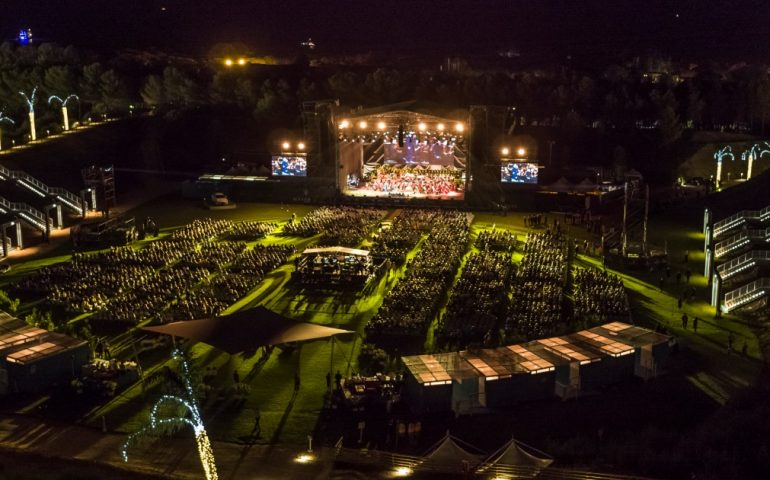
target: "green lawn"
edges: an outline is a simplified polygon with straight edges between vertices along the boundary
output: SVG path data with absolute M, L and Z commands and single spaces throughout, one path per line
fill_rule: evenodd
M 231 386 L 234 371 L 252 387 L 244 402 L 238 405 L 223 394 L 223 400 L 210 399 L 203 403 L 204 416 L 213 438 L 237 441 L 252 431 L 256 409 L 261 415 L 262 441 L 296 445 L 302 444 L 315 427 L 323 405 L 326 373 L 340 371 L 344 374 L 357 370 L 356 361 L 361 342 L 359 335 L 329 341 L 311 342 L 284 353 L 277 349 L 267 360 L 260 360 L 260 356 L 228 355 L 202 344 L 191 347 L 193 363 L 199 366 L 216 365 L 219 373 L 214 385 L 225 393 Z M 758 369 L 754 361 L 726 362 L 725 345 L 728 331 L 734 331 L 734 348 L 739 350 L 745 338 L 750 357 L 759 358 L 758 343 L 747 323 L 739 316 L 729 316 L 716 320 L 706 302 L 705 279 L 700 275 L 702 267 L 701 239 L 697 233 L 699 217 L 686 221 L 671 219 L 657 222 L 650 239 L 654 242 L 667 242 L 675 268 L 680 268 L 676 262 L 686 247 L 690 252 L 691 284 L 697 286 L 697 300 L 683 307 L 690 317 L 697 316 L 701 319 L 698 333 L 682 331 L 675 301 L 683 286 L 668 283 L 662 292 L 657 286 L 657 274 L 646 272 L 619 272 L 629 290 L 632 310 L 638 323 L 649 325 L 660 323 L 714 360 L 691 374 L 691 381 L 721 403 L 741 387 L 750 382 Z M 404 267 L 380 280 L 366 295 L 311 291 L 288 284 L 293 266 L 290 262 L 269 274 L 244 298 L 231 307 L 230 311 L 261 305 L 292 318 L 352 330 L 361 335 L 367 322 L 377 311 L 385 295 L 404 273 Z M 131 212 L 139 221 L 148 215 L 154 218 L 164 234 L 197 218 L 207 217 L 240 220 L 286 221 L 294 211 L 299 219 L 314 208 L 305 205 L 242 204 L 233 210 L 208 211 L 192 202 L 169 197 L 151 202 Z M 135 431 L 146 421 L 149 407 L 160 389 L 154 388 L 145 393 L 138 383 L 113 400 L 89 413 L 86 423 L 100 428 L 103 415 L 109 428 L 125 432 Z M 471 243 L 480 231 L 494 227 L 509 229 L 523 238 L 529 230 L 524 227 L 523 212 L 504 216 L 482 212 L 475 215 L 472 230 Z M 12 279 L 47 264 L 67 260 L 68 252 L 59 251 L 53 256 L 29 261 L 14 268 Z M 317 240 L 271 235 L 260 243 L 290 243 L 301 249 Z M 151 371 L 165 364 L 165 357 L 144 352 L 139 358 L 145 368 Z M 595 258 L 579 255 L 575 264 L 601 268 L 601 262 Z M 579 238 L 589 238 L 584 229 L 572 227 L 570 234 Z M 302 381 L 299 391 L 294 393 L 294 377 L 298 373 Z M 520 252 L 512 256 L 516 263 L 521 260 Z M 725 372 L 735 380 L 732 384 L 725 379 Z M 433 348 L 430 335 L 425 345 Z

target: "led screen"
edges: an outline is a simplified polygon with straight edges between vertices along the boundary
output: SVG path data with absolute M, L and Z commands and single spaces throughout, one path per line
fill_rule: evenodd
M 305 157 L 291 156 L 272 156 L 272 176 L 307 176 L 307 161 Z
M 503 162 L 501 165 L 501 182 L 507 183 L 538 184 L 538 165 L 531 163 Z

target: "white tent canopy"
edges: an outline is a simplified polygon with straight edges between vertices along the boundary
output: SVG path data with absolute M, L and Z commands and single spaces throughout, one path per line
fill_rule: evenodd
M 498 476 L 510 476 L 514 478 L 532 478 L 538 475 L 544 469 L 551 465 L 553 459 L 545 454 L 531 447 L 525 445 L 531 453 L 522 448 L 523 444 L 512 438 L 512 439 L 491 455 L 482 463 L 476 471 L 478 473 L 491 473 Z M 535 455 L 535 453 L 541 454 L 542 456 Z

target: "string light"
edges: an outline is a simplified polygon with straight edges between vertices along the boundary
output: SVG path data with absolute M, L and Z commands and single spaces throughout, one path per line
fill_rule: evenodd
M 747 180 L 751 179 L 753 167 L 753 162 L 762 158 L 766 154 L 770 154 L 770 143 L 764 141 L 763 144 L 755 144 L 749 149 L 744 152 L 741 157 L 743 161 L 747 161 L 748 162 L 746 178 Z
M 50 96 L 48 100 L 48 104 L 53 104 L 54 101 L 57 101 L 61 104 L 64 124 L 64 130 L 68 131 L 70 126 L 69 123 L 69 118 L 68 114 L 67 105 L 71 100 L 79 101 L 79 97 L 75 94 L 71 94 L 63 100 L 59 97 L 55 95 Z
M 177 429 L 187 426 L 191 427 L 194 433 L 200 460 L 207 480 L 217 480 L 218 476 L 212 446 L 201 417 L 199 408 L 196 400 L 196 393 L 191 380 L 191 374 L 187 360 L 179 350 L 174 350 L 171 357 L 181 363 L 181 377 L 187 398 L 173 395 L 164 395 L 152 406 L 149 417 L 149 426 L 142 429 L 128 436 L 121 449 L 121 455 L 124 461 L 128 462 L 128 448 L 134 444 L 145 435 L 154 433 L 166 426 Z M 159 408 L 166 403 L 176 404 L 192 417 L 180 416 L 168 418 L 159 418 Z
M 38 87 L 34 87 L 29 97 L 24 91 L 19 91 L 19 94 L 23 96 L 27 103 L 29 108 L 30 128 L 30 138 L 32 141 L 36 140 L 35 115 L 34 108 L 34 104 L 36 100 L 37 88 Z
M 732 152 L 732 147 L 728 145 L 720 149 L 714 154 L 714 158 L 717 162 L 717 168 L 716 181 L 718 186 L 721 181 L 722 169 L 722 163 L 725 158 L 729 157 L 733 161 L 735 160 L 735 156 Z

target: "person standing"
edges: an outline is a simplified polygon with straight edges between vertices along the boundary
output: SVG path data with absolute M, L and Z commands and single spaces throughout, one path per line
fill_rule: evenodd
M 686 313 L 683 313 L 682 317 L 681 318 L 682 324 L 682 328 L 686 330 L 688 325 L 688 317 Z
M 699 320 L 698 316 L 697 318 L 696 316 L 693 321 L 693 329 L 696 334 L 697 332 Z
M 325 377 L 326 381 L 326 386 L 328 391 L 331 387 L 331 376 L 330 372 L 327 372 Z
M 685 250 L 684 255 L 684 263 L 687 264 L 689 259 L 689 250 Z

